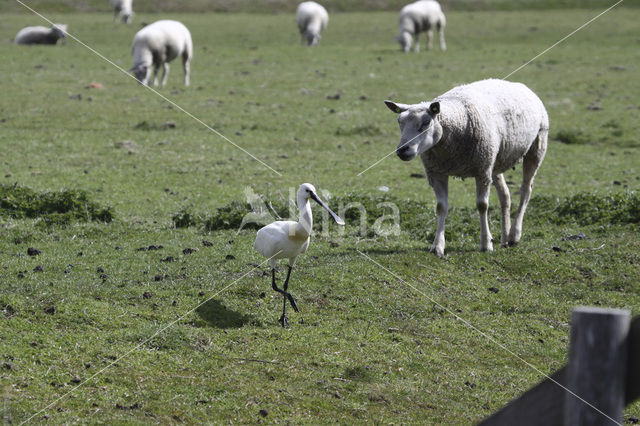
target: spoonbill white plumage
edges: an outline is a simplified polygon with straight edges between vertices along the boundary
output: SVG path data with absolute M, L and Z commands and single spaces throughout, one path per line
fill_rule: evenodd
M 312 184 L 304 183 L 300 187 L 297 193 L 297 204 L 300 212 L 298 221 L 277 221 L 265 226 L 258 231 L 253 247 L 264 256 L 270 259 L 270 264 L 272 272 L 272 288 L 283 295 L 283 312 L 279 321 L 283 327 L 288 327 L 288 319 L 286 314 L 287 299 L 296 313 L 298 308 L 294 299 L 288 291 L 288 284 L 291 272 L 298 255 L 307 251 L 310 241 L 310 235 L 313 223 L 312 213 L 309 199 L 312 199 L 326 209 L 338 225 L 345 225 L 344 221 L 336 214 L 317 196 L 315 188 Z M 277 285 L 275 273 L 277 259 L 288 258 L 289 263 L 287 275 L 281 290 Z

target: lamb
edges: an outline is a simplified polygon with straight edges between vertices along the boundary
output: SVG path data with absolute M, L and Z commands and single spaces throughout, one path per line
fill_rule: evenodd
M 18 32 L 14 40 L 15 44 L 27 45 L 38 44 L 55 45 L 61 39 L 63 44 L 66 44 L 67 25 L 63 24 L 55 24 L 48 28 L 41 26 L 25 27 Z
M 396 39 L 400 44 L 404 52 L 409 52 L 415 36 L 415 44 L 414 51 L 419 52 L 419 35 L 422 31 L 427 33 L 427 50 L 430 50 L 432 46 L 433 32 L 434 28 L 438 30 L 441 51 L 446 51 L 446 44 L 444 34 L 444 29 L 446 25 L 446 19 L 439 3 L 434 0 L 422 0 L 407 5 L 401 10 L 399 18 L 399 32 Z
M 309 46 L 317 45 L 321 37 L 320 34 L 323 29 L 328 25 L 329 17 L 325 8 L 319 4 L 313 1 L 305 1 L 307 2 L 300 3 L 297 9 L 296 18 L 297 23 L 301 36 L 301 42 Z
M 151 77 L 152 65 L 154 69 L 154 86 L 158 86 L 158 71 L 161 65 L 163 67 L 162 86 L 166 85 L 169 69 L 169 62 L 181 55 L 184 69 L 184 86 L 190 86 L 190 64 L 193 54 L 193 46 L 190 32 L 181 22 L 170 20 L 160 20 L 142 28 L 134 37 L 132 45 L 132 53 L 134 65 L 129 71 L 133 73 L 141 84 L 148 85 Z
M 435 238 L 430 251 L 440 257 L 444 257 L 445 241 L 445 220 L 448 210 L 448 176 L 474 177 L 476 182 L 476 205 L 480 215 L 481 234 L 480 251 L 493 251 L 487 216 L 490 185 L 494 184 L 500 201 L 502 221 L 501 245 L 505 247 L 517 244 L 521 238 L 523 217 L 530 198 L 534 177 L 546 153 L 549 128 L 548 114 L 541 100 L 524 84 L 495 79 L 490 79 L 456 87 L 428 102 L 410 105 L 384 101 L 388 108 L 397 113 L 402 136 L 395 152 L 402 161 L 408 161 L 420 154 L 429 184 L 434 190 L 437 200 L 436 211 L 438 222 Z M 510 194 L 503 173 L 523 160 L 523 177 L 520 189 L 520 201 L 513 224 L 510 228 Z
M 132 8 L 132 0 L 111 0 L 111 4 L 113 8 L 114 12 L 114 22 L 116 22 L 119 14 L 121 15 L 123 23 L 129 24 L 131 21 L 133 13 Z

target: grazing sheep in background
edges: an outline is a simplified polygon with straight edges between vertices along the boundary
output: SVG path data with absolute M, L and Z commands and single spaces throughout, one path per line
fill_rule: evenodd
M 434 28 L 438 30 L 439 35 L 440 47 L 442 51 L 446 51 L 446 46 L 444 34 L 444 29 L 446 25 L 446 20 L 439 3 L 434 0 L 422 0 L 407 5 L 401 10 L 399 18 L 399 32 L 396 39 L 401 45 L 403 52 L 409 52 L 414 38 L 415 38 L 415 52 L 419 52 L 419 34 L 423 32 L 427 32 L 427 50 L 431 49 L 432 45 L 433 33 Z
M 42 26 L 26 27 L 20 30 L 17 34 L 14 41 L 17 44 L 29 45 L 36 44 L 42 44 L 53 45 L 57 44 L 58 40 L 62 39 L 62 44 L 66 43 L 66 35 L 68 26 L 64 24 L 54 24 L 50 29 Z
M 495 185 L 501 205 L 502 219 L 501 245 L 508 246 L 517 244 L 521 237 L 523 217 L 531 194 L 534 177 L 545 156 L 549 126 L 548 114 L 541 100 L 523 84 L 494 79 L 490 79 L 456 87 L 431 101 L 413 105 L 397 104 L 390 101 L 384 101 L 388 108 L 397 114 L 402 136 L 395 151 L 401 160 L 408 161 L 420 154 L 429 184 L 433 187 L 437 200 L 436 212 L 438 219 L 438 225 L 431 251 L 440 257 L 444 257 L 445 241 L 444 227 L 448 208 L 448 176 L 474 177 L 476 181 L 476 205 L 480 214 L 481 230 L 480 251 L 493 251 L 487 215 L 490 185 Z M 513 225 L 510 229 L 510 194 L 503 173 L 523 159 L 523 178 L 520 190 L 520 202 Z
M 111 0 L 111 3 L 114 10 L 114 22 L 117 22 L 118 15 L 122 15 L 122 21 L 128 25 L 131 21 L 133 13 L 132 8 L 132 0 Z
M 169 70 L 169 62 L 181 55 L 184 69 L 184 86 L 190 86 L 190 64 L 193 54 L 193 46 L 190 32 L 182 23 L 170 20 L 161 20 L 146 26 L 136 33 L 133 40 L 132 51 L 134 65 L 130 70 L 142 84 L 148 85 L 150 79 L 153 65 L 154 71 L 154 85 L 158 86 L 158 71 L 161 65 L 163 67 L 162 86 L 165 86 Z
M 311 46 L 317 45 L 321 37 L 320 34 L 323 29 L 328 25 L 329 16 L 325 8 L 316 2 L 308 1 L 299 4 L 296 15 L 296 20 L 301 36 L 302 43 Z

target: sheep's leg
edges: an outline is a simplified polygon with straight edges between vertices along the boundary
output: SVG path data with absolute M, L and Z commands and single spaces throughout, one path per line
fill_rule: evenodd
M 149 85 L 149 83 L 151 76 L 152 72 L 152 68 L 147 66 L 145 70 L 145 75 L 143 81 L 142 79 L 142 84 L 145 85 Z
M 154 64 L 153 77 L 153 84 L 156 88 L 158 85 L 158 79 L 159 65 L 155 66 Z
M 441 51 L 446 51 L 447 48 L 446 45 L 445 37 L 444 32 L 444 28 L 441 26 L 440 25 L 438 29 L 440 46 Z
M 434 190 L 437 199 L 436 212 L 438 223 L 435 237 L 430 251 L 440 258 L 444 257 L 445 241 L 445 222 L 448 211 L 448 176 L 428 176 L 429 183 Z
M 119 15 L 119 12 L 116 8 L 114 11 L 114 18 L 113 22 L 116 23 L 117 21 L 117 19 Z
M 184 56 L 183 57 L 184 78 L 184 82 L 185 86 L 189 86 L 190 84 L 190 60 L 188 57 Z
M 492 238 L 489 228 L 488 221 L 488 210 L 489 194 L 491 182 L 491 178 L 487 176 L 482 176 L 477 178 L 476 179 L 476 205 L 480 216 L 481 234 L 480 251 L 493 251 Z
M 546 152 L 547 144 L 548 131 L 545 130 L 540 132 L 534 143 L 525 156 L 523 162 L 523 178 L 520 191 L 520 203 L 509 235 L 508 244 L 513 245 L 517 244 L 521 238 L 523 218 L 530 198 L 535 175 L 541 164 Z
M 426 31 L 427 39 L 426 50 L 430 50 L 432 49 L 432 45 L 433 37 L 434 33 L 432 29 L 430 29 Z
M 170 67 L 168 62 L 164 62 L 163 65 L 163 70 L 161 82 L 162 87 L 164 87 L 166 84 L 168 76 L 169 71 L 169 67 Z
M 504 248 L 508 245 L 508 241 L 510 226 L 510 210 L 511 204 L 510 193 L 503 174 L 494 175 L 494 186 L 495 186 L 501 207 L 502 218 L 501 222 L 502 226 L 501 231 L 501 244 Z

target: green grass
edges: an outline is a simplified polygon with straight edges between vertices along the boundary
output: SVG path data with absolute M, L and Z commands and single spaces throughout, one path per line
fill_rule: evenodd
M 209 12 L 258 13 L 276 14 L 281 13 L 293 13 L 300 2 L 296 0 L 271 0 L 267 2 L 252 0 L 191 0 L 187 2 L 178 0 L 164 0 L 160 2 L 153 0 L 136 0 L 133 6 L 135 13 L 205 13 Z M 539 10 L 575 8 L 609 8 L 613 3 L 606 0 L 439 0 L 444 11 L 479 10 L 516 10 L 535 9 Z M 26 0 L 22 2 L 40 12 L 70 13 L 111 12 L 110 3 L 100 0 L 85 0 L 81 1 L 67 0 Z M 322 3 L 330 13 L 338 12 L 371 11 L 398 11 L 409 2 L 405 0 L 323 0 Z M 9 13 L 27 13 L 27 9 L 15 0 L 8 0 L 0 5 L 0 12 Z M 636 0 L 625 0 L 623 5 L 627 7 L 638 7 L 640 3 Z
M 2 188 L 24 188 L 37 200 L 52 194 L 84 194 L 83 202 L 111 212 L 112 222 L 82 220 L 76 215 L 58 225 L 42 226 L 44 215 L 0 214 L 0 346 L 1 417 L 16 424 L 30 418 L 55 422 L 243 422 L 341 423 L 394 422 L 465 424 L 480 420 L 542 379 L 537 373 L 454 318 L 448 308 L 543 371 L 550 373 L 566 362 L 571 308 L 580 305 L 626 308 L 638 315 L 640 271 L 638 227 L 639 151 L 637 11 L 613 10 L 509 79 L 527 83 L 545 101 L 551 120 L 549 151 L 538 175 L 520 246 L 479 254 L 479 230 L 473 181 L 451 181 L 446 260 L 428 254 L 435 227 L 433 217 L 434 195 L 422 177 L 419 162 L 402 163 L 393 155 L 359 176 L 369 166 L 394 149 L 399 136 L 395 118 L 382 103 L 383 98 L 412 103 L 430 99 L 459 83 L 504 76 L 597 14 L 598 10 L 448 13 L 448 51 L 403 55 L 394 43 L 396 12 L 336 14 L 317 49 L 302 49 L 290 15 L 172 15 L 192 29 L 195 47 L 191 88 L 183 88 L 180 65 L 174 63 L 163 94 L 281 173 L 281 177 L 215 135 L 73 41 L 64 46 L 19 48 L 8 41 L 21 27 L 40 23 L 24 13 L 0 20 L 3 95 L 0 101 L 0 152 L 3 163 Z M 252 247 L 254 229 L 236 232 L 248 187 L 286 214 L 289 190 L 304 182 L 313 182 L 334 207 L 358 201 L 367 206 L 369 226 L 384 213 L 379 202 L 392 201 L 400 206 L 400 235 L 381 237 L 370 231 L 360 234 L 358 215 L 351 209 L 344 233 L 329 225 L 314 237 L 308 253 L 298 259 L 290 285 L 302 312 L 290 314 L 291 329 L 282 331 L 277 322 L 282 302 L 270 288 L 268 269 Z M 138 13 L 134 26 L 112 25 L 110 14 L 53 14 L 54 21 L 68 23 L 70 32 L 125 69 L 132 65 L 128 47 L 139 22 L 157 20 L 157 15 Z M 498 238 L 497 198 L 492 190 L 491 231 Z M 519 168 L 506 175 L 513 194 L 519 186 Z M 625 410 L 625 417 L 640 415 L 638 402 Z M 377 267 L 363 253 L 390 270 L 405 282 Z M 87 89 L 91 82 L 103 83 L 104 89 Z M 583 231 L 585 239 L 565 239 Z

